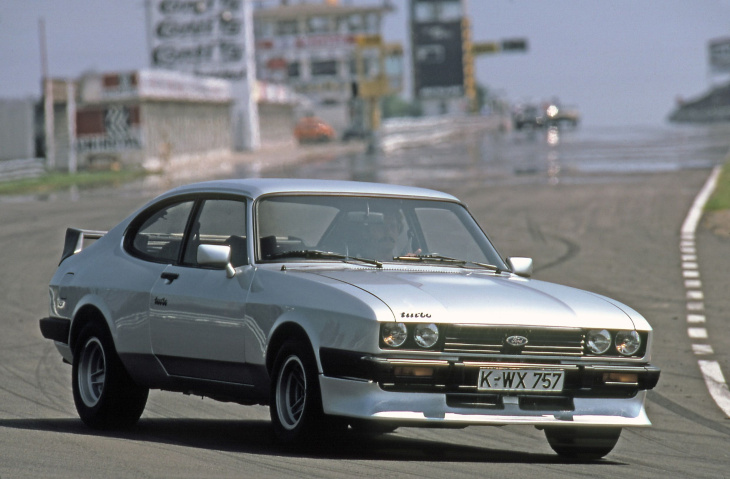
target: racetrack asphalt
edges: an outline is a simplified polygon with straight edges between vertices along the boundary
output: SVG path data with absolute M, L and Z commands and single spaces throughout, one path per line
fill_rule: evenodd
M 47 282 L 58 264 L 66 226 L 106 230 L 144 203 L 152 193 L 118 196 L 116 191 L 49 197 L 42 201 L 0 203 L 0 251 L 4 251 L 0 281 L 0 378 L 0 477 L 293 477 L 478 477 L 614 477 L 628 474 L 648 478 L 685 477 L 722 478 L 730 468 L 727 447 L 730 430 L 726 416 L 708 394 L 687 329 L 687 296 L 681 258 L 682 224 L 710 172 L 704 169 L 637 175 L 606 181 L 585 180 L 574 184 L 538 184 L 453 187 L 449 192 L 463 199 L 503 255 L 535 257 L 535 279 L 553 281 L 601 293 L 627 303 L 647 317 L 655 329 L 653 362 L 663 369 L 658 387 L 649 394 L 647 409 L 653 428 L 625 431 L 614 452 L 598 464 L 567 464 L 552 453 L 540 432 L 528 427 L 471 428 L 461 431 L 403 429 L 382 438 L 338 444 L 318 453 L 293 456 L 271 442 L 266 408 L 227 404 L 171 393 L 154 391 L 138 428 L 131 432 L 99 433 L 84 428 L 77 419 L 70 393 L 70 366 L 62 364 L 54 346 L 40 336 L 37 319 L 48 314 Z M 713 232 L 701 221 L 695 236 L 698 270 L 701 274 L 707 333 L 716 360 L 727 373 L 730 362 L 727 323 L 730 307 L 727 283 L 730 269 L 730 239 Z

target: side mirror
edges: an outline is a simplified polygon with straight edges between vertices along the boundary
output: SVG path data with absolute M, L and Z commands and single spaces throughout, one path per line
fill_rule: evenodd
M 235 270 L 231 263 L 231 247 L 228 245 L 222 245 L 202 244 L 198 246 L 197 257 L 198 264 L 220 268 L 225 268 L 227 277 L 232 278 L 235 274 Z
M 533 259 L 525 257 L 507 257 L 507 263 L 513 273 L 523 277 L 530 277 L 533 272 Z

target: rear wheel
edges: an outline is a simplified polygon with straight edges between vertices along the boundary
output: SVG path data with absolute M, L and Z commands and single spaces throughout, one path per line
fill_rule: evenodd
M 148 389 L 136 385 L 124 368 L 114 348 L 112 339 L 105 327 L 95 323 L 90 323 L 83 328 L 76 343 L 72 373 L 72 384 L 74 401 L 78 413 L 83 422 L 90 427 L 98 429 L 125 428 L 135 424 L 143 412 L 148 396 Z
M 556 453 L 565 458 L 583 460 L 593 460 L 602 458 L 611 452 L 617 443 L 621 432 L 621 428 L 580 428 L 559 427 L 555 428 L 545 428 L 545 434 L 550 446 Z

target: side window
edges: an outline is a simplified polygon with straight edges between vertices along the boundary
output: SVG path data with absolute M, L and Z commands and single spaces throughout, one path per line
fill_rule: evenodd
M 216 199 L 205 201 L 199 211 L 197 218 L 192 227 L 190 238 L 187 244 L 184 257 L 184 263 L 190 265 L 197 265 L 197 252 L 199 244 L 226 244 L 231 246 L 231 261 L 234 267 L 243 265 L 248 263 L 246 243 L 246 203 L 242 201 Z
M 172 263 L 178 260 L 185 228 L 193 205 L 193 200 L 168 206 L 152 214 L 133 234 L 131 241 L 132 253 L 150 260 L 163 263 Z

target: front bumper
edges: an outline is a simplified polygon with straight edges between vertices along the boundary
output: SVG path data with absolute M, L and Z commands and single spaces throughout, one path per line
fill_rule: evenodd
M 644 410 L 645 391 L 656 386 L 660 372 L 658 368 L 648 365 L 585 364 L 564 364 L 554 361 L 540 363 L 524 362 L 477 361 L 460 358 L 419 359 L 403 357 L 383 357 L 323 348 L 320 352 L 323 374 L 320 379 L 324 410 L 329 414 L 367 419 L 377 419 L 416 425 L 435 423 L 504 425 L 509 424 L 611 426 L 647 426 L 651 424 Z M 477 389 L 479 370 L 485 367 L 515 370 L 538 369 L 560 369 L 566 374 L 563 390 L 552 392 L 522 391 L 484 392 Z
M 575 398 L 573 410 L 567 411 L 558 409 L 541 411 L 521 408 L 519 398 L 505 397 L 499 408 L 451 407 L 447 403 L 445 394 L 423 393 L 401 393 L 384 391 L 376 383 L 332 378 L 321 376 L 320 381 L 324 412 L 331 415 L 388 422 L 400 426 L 419 426 L 520 425 L 547 426 L 639 427 L 652 425 L 644 410 L 645 391 L 640 392 L 634 398 L 622 399 Z

